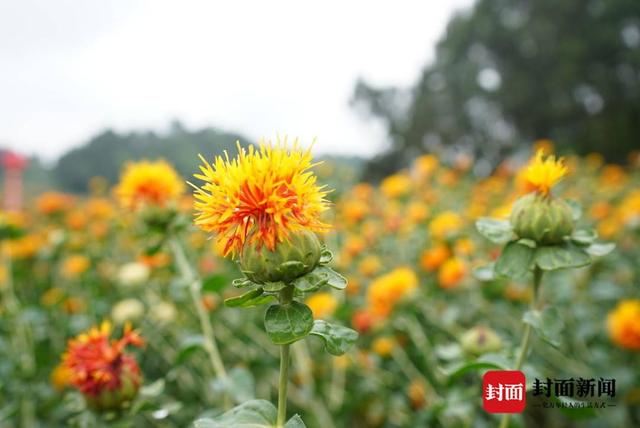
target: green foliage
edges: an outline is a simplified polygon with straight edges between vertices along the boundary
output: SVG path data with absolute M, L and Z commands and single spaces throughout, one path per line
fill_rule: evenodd
M 564 323 L 560 314 L 556 307 L 547 307 L 543 310 L 531 310 L 526 312 L 523 316 L 523 322 L 532 326 L 541 339 L 555 347 L 559 347 L 562 342 L 562 334 L 564 327 Z
M 293 300 L 291 303 L 282 305 L 277 304 L 269 307 L 265 315 L 265 328 L 268 336 L 273 343 L 279 345 L 284 345 L 292 343 L 305 337 L 310 333 L 313 327 L 313 316 L 310 308 L 304 304 Z
M 217 418 L 211 419 L 199 419 L 194 422 L 195 428 L 273 428 L 276 424 L 277 411 L 274 405 L 265 400 L 250 400 L 226 412 Z M 285 424 L 285 428 L 304 428 L 305 426 L 300 417 L 296 415 Z
M 321 320 L 315 320 L 312 329 L 310 332 L 311 335 L 315 335 L 322 338 L 325 342 L 326 349 L 331 354 L 337 356 L 343 355 L 350 347 L 354 345 L 358 337 L 358 333 L 349 328 L 338 325 L 333 325 Z

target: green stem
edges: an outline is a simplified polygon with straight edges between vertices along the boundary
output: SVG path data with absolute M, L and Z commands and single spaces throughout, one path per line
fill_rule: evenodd
M 280 369 L 278 389 L 278 401 L 277 420 L 276 427 L 281 428 L 284 426 L 286 419 L 287 391 L 288 387 L 288 374 L 290 355 L 290 344 L 280 346 Z M 288 284 L 285 288 L 280 291 L 279 302 L 282 305 L 286 305 L 290 304 L 293 298 L 294 287 Z
M 526 323 L 524 332 L 514 370 L 521 370 L 525 360 L 530 345 L 531 339 L 532 328 L 530 324 Z M 537 266 L 534 267 L 533 296 L 531 302 L 531 310 L 536 310 L 537 299 L 541 283 L 541 280 L 544 272 Z M 507 413 L 502 416 L 499 428 L 507 428 L 509 423 L 510 416 L 511 414 Z
M 170 242 L 177 264 L 181 274 L 189 283 L 190 294 L 198 316 L 203 336 L 204 341 L 203 345 L 209 357 L 212 366 L 217 377 L 223 380 L 228 378 L 216 341 L 213 329 L 205 307 L 202 300 L 201 288 L 202 286 L 201 281 L 196 275 L 188 262 L 182 245 L 175 239 L 171 239 Z

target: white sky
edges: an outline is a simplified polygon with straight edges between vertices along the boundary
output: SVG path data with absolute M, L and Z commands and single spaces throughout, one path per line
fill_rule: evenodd
M 380 85 L 412 85 L 427 62 L 452 13 L 470 5 L 473 0 L 428 1 L 280 1 L 40 0 L 0 0 L 0 145 L 52 160 L 71 147 L 79 145 L 108 126 L 123 132 L 136 129 L 165 130 L 172 119 L 177 118 L 189 128 L 212 126 L 241 133 L 252 139 L 286 133 L 308 141 L 317 136 L 317 152 L 371 154 L 384 147 L 384 132 L 371 121 L 365 121 L 347 105 L 358 76 Z

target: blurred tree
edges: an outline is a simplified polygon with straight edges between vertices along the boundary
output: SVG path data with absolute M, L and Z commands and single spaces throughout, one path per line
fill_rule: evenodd
M 351 104 L 384 121 L 392 143 L 389 151 L 372 160 L 365 171 L 367 178 L 374 179 L 405 165 L 419 152 L 463 150 L 479 158 L 477 165 L 488 168 L 514 149 L 520 141 L 531 141 L 542 138 L 551 138 L 561 152 L 602 152 L 609 161 L 624 161 L 629 151 L 640 148 L 640 0 L 535 0 L 479 0 L 469 12 L 456 15 L 449 23 L 445 35 L 437 45 L 434 63 L 425 68 L 418 82 L 410 92 L 392 88 L 373 88 L 362 80 L 356 84 Z
M 175 120 L 167 134 L 159 135 L 153 132 L 136 132 L 128 134 L 120 134 L 107 130 L 90 140 L 86 145 L 70 151 L 61 157 L 54 168 L 54 174 L 63 190 L 80 193 L 86 192 L 89 181 L 92 177 L 100 176 L 105 178 L 110 185 L 117 182 L 122 167 L 125 162 L 131 160 L 164 158 L 173 164 L 183 177 L 191 177 L 195 171 L 193 166 L 198 163 L 197 156 L 202 153 L 209 160 L 226 150 L 235 153 L 235 145 L 238 140 L 244 145 L 252 143 L 247 139 L 237 134 L 227 133 L 211 128 L 190 132 Z

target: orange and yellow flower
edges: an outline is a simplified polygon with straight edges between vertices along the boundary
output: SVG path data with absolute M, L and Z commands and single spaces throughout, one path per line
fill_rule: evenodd
M 196 187 L 194 207 L 196 211 L 195 224 L 203 230 L 216 233 L 218 241 L 224 241 L 224 255 L 238 255 L 245 243 L 259 246 L 264 244 L 270 250 L 274 250 L 277 243 L 287 239 L 290 233 L 305 230 L 320 232 L 326 231 L 329 226 L 321 221 L 320 214 L 327 209 L 326 190 L 316 184 L 316 177 L 310 169 L 314 166 L 310 149 L 302 150 L 296 140 L 290 149 L 285 140 L 274 144 L 262 142 L 257 150 L 251 145 L 247 151 L 238 144 L 238 156 L 232 161 L 225 152 L 225 157 L 217 156 L 212 165 L 201 157 L 204 164 L 200 168 L 202 173 L 193 175 L 205 183 L 200 187 Z
M 137 332 L 133 331 L 129 325 L 125 326 L 122 338 L 118 339 L 110 339 L 112 328 L 111 324 L 105 321 L 99 327 L 95 327 L 69 341 L 66 353 L 62 356 L 62 366 L 70 372 L 70 382 L 89 398 L 96 398 L 104 392 L 119 390 L 124 386 L 129 389 L 137 388 L 141 381 L 140 369 L 134 357 L 124 352 L 127 345 L 142 346 L 144 342 Z
M 616 308 L 610 312 L 607 318 L 607 325 L 610 337 L 615 343 L 624 348 L 632 350 L 640 351 L 640 300 L 624 300 L 618 304 Z
M 337 307 L 338 303 L 335 297 L 331 293 L 327 292 L 322 292 L 314 294 L 307 299 L 306 303 L 312 311 L 314 318 L 318 319 L 327 317 L 332 315 Z
M 375 279 L 368 288 L 367 299 L 371 312 L 375 316 L 381 318 L 387 317 L 391 312 L 393 308 L 400 300 L 414 292 L 418 284 L 418 279 L 415 273 L 409 267 L 401 267 Z
M 134 209 L 146 204 L 157 206 L 164 206 L 169 202 L 177 200 L 184 191 L 185 185 L 180 177 L 175 170 L 170 164 L 163 160 L 151 161 L 144 160 L 137 162 L 131 162 L 126 165 L 120 179 L 119 183 L 115 189 L 115 193 L 121 205 L 130 209 Z
M 544 195 L 548 195 L 552 187 L 565 177 L 568 171 L 567 167 L 564 163 L 564 158 L 556 159 L 555 155 L 548 155 L 545 160 L 543 149 L 537 151 L 535 158 L 533 158 L 522 174 L 522 178 L 524 181 L 524 185 L 526 192 L 537 192 Z

